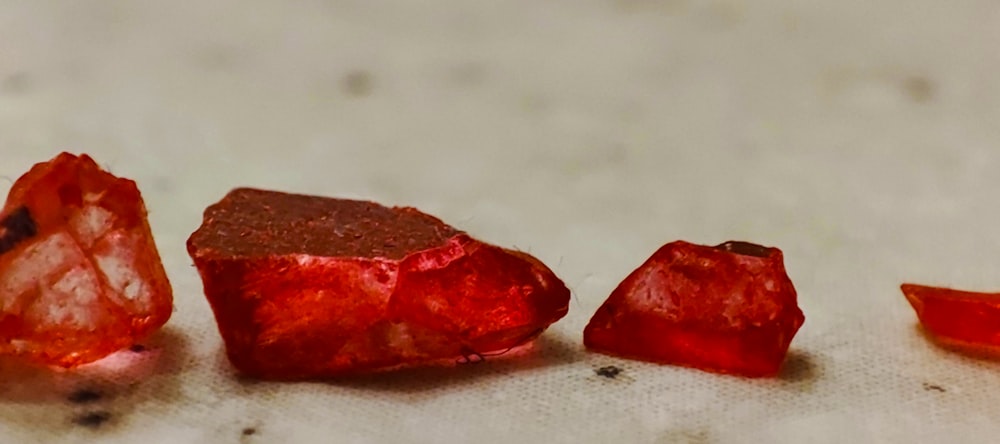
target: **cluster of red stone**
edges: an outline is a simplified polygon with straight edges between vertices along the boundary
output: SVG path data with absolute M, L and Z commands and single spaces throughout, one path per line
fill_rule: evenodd
M 376 371 L 504 351 L 530 342 L 567 313 L 570 290 L 544 264 L 527 254 L 485 244 L 414 208 L 389 208 L 370 202 L 326 198 L 239 188 L 206 210 L 202 226 L 188 239 L 188 250 L 200 273 L 231 363 L 244 374 L 273 379 L 322 377 Z M 103 172 L 90 157 L 64 154 L 36 166 L 14 183 L 0 215 L 0 353 L 44 364 L 70 367 L 93 361 L 145 338 L 170 318 L 173 297 L 146 219 L 146 210 L 135 183 Z M 584 329 L 584 345 L 596 351 L 624 357 L 748 376 L 777 375 L 792 339 L 805 320 L 779 250 L 743 242 L 729 242 L 712 247 L 677 241 L 663 246 L 616 288 Z M 1000 347 L 1000 295 L 905 284 L 901 288 L 927 332 L 942 344 L 996 354 Z
M 570 292 L 548 267 L 527 254 L 485 244 L 413 208 L 389 208 L 369 202 L 325 198 L 239 188 L 206 210 L 202 226 L 188 239 L 188 249 L 200 273 L 231 363 L 244 374 L 273 379 L 324 377 L 383 370 L 505 351 L 526 344 L 567 313 Z M 64 154 L 36 166 L 15 183 L 0 217 L 0 353 L 67 367 L 93 361 L 144 338 L 167 321 L 172 309 L 171 291 L 150 232 L 142 199 L 134 183 L 102 171 L 90 157 Z M 778 250 L 737 242 L 707 248 L 677 241 L 664 247 L 624 281 L 589 323 L 584 337 L 588 347 L 623 356 L 753 376 L 775 374 L 802 319 Z
M 374 203 L 239 188 L 206 210 L 203 223 L 186 244 L 201 276 L 231 363 L 240 371 L 258 377 L 279 379 L 321 377 L 376 371 L 504 351 L 528 343 L 568 312 L 569 290 L 546 265 L 526 254 L 483 243 L 414 208 L 388 208 Z M 0 215 L 0 355 L 13 355 L 38 363 L 70 367 L 99 359 L 148 336 L 167 321 L 172 311 L 172 294 L 147 222 L 145 206 L 134 182 L 103 172 L 90 157 L 65 154 L 39 164 L 15 182 Z M 805 321 L 779 250 L 743 242 L 729 242 L 712 247 L 678 241 L 663 246 L 616 288 L 585 327 L 584 342 L 592 350 L 624 357 L 748 376 L 769 376 L 778 373 L 794 335 Z M 940 343 L 982 351 L 1000 351 L 1000 295 L 905 284 L 901 288 L 927 332 Z

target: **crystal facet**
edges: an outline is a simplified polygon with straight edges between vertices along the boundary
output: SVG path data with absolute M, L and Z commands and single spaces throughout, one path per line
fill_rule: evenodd
M 915 311 L 922 326 L 934 339 L 943 345 L 974 353 L 981 353 L 993 355 L 1000 353 L 1000 293 L 986 293 L 962 291 L 952 289 L 911 284 L 902 284 L 901 290 Z
M 797 304 L 796 293 L 785 271 L 781 250 L 743 242 L 729 242 L 713 247 L 677 241 L 663 246 L 618 286 L 591 319 L 584 332 L 585 346 L 596 351 L 629 358 L 698 368 L 703 370 L 749 376 L 770 376 L 778 372 L 793 336 L 805 320 Z
M 48 162 L 38 164 L 14 183 L 0 217 L 0 354 L 16 355 L 38 363 L 70 367 L 99 359 L 146 337 L 169 320 L 172 309 L 172 292 L 151 235 L 142 198 L 133 181 L 116 177 L 104 171 L 88 156 L 63 153 Z
M 231 363 L 240 371 L 251 376 L 272 379 L 311 378 L 370 372 L 503 351 L 527 343 L 568 312 L 569 290 L 545 265 L 529 255 L 482 243 L 428 215 L 411 208 L 389 208 L 370 202 L 325 198 L 243 188 L 235 190 L 206 210 L 203 225 L 188 239 L 188 249 L 200 273 Z

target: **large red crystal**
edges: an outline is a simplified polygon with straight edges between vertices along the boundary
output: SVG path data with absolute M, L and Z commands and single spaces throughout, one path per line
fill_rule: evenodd
M 660 363 L 682 365 L 710 371 L 750 376 L 774 376 L 779 370 L 793 336 L 804 322 L 804 317 L 797 305 L 795 290 L 785 271 L 780 250 L 743 242 L 729 242 L 713 247 L 677 241 L 663 246 L 619 285 L 591 319 L 584 332 L 584 342 L 588 348 L 604 353 Z
M 910 284 L 902 284 L 901 290 L 915 311 L 922 326 L 936 340 L 941 344 L 973 353 L 978 352 L 994 355 L 1000 353 L 1000 293 L 988 293 L 972 292 Z
M 166 322 L 172 312 L 172 294 L 146 219 L 146 210 L 134 181 L 116 177 L 100 169 L 89 156 L 64 153 L 48 162 L 38 164 L 14 183 L 0 217 L 0 354 L 16 355 L 38 363 L 70 367 L 99 359 L 144 338 Z
M 370 202 L 326 198 L 250 189 L 236 189 L 206 210 L 203 225 L 188 239 L 188 249 L 200 273 L 231 363 L 240 371 L 251 376 L 272 379 L 314 378 L 375 371 L 502 351 L 527 343 L 568 312 L 569 289 L 547 268 L 532 256 L 482 243 L 428 215 L 411 208 L 389 208 Z

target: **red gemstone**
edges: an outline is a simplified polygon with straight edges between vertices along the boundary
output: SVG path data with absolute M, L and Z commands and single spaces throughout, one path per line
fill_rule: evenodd
M 64 153 L 48 162 L 38 164 L 14 183 L 0 217 L 0 354 L 16 355 L 38 363 L 69 367 L 96 360 L 143 339 L 166 322 L 172 312 L 172 294 L 146 219 L 146 212 L 140 193 L 133 181 L 116 177 L 100 169 L 89 156 Z
M 203 225 L 188 239 L 188 249 L 202 277 L 206 296 L 213 310 L 231 362 L 244 374 L 269 379 L 298 379 L 370 372 L 508 350 L 529 342 L 568 311 L 569 289 L 547 268 L 532 256 L 483 243 L 413 208 L 389 208 L 370 202 L 334 199 L 239 188 L 206 210 Z
M 618 286 L 591 319 L 584 332 L 585 346 L 598 352 L 660 363 L 687 366 L 709 371 L 750 376 L 768 376 L 777 374 L 793 337 L 805 320 L 797 304 L 795 290 L 785 271 L 781 250 L 743 242 L 729 242 L 713 247 L 677 241 L 663 246 Z
M 1000 350 L 1000 293 L 980 293 L 911 284 L 902 284 L 901 290 L 915 311 L 922 326 L 936 340 L 943 345 L 950 346 L 972 352 L 983 352 L 989 354 L 997 354 Z

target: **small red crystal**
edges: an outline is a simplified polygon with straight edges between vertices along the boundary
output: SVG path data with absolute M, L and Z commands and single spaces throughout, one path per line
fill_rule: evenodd
M 950 346 L 973 352 L 983 352 L 989 354 L 997 354 L 1000 350 L 1000 293 L 986 293 L 962 291 L 945 288 L 933 287 L 911 284 L 902 284 L 901 290 L 915 311 L 922 326 L 936 340 L 943 345 Z
M 14 183 L 0 217 L 0 354 L 16 355 L 38 363 L 70 367 L 96 360 L 145 338 L 168 320 L 172 310 L 172 294 L 146 219 L 146 212 L 140 193 L 133 181 L 116 177 L 100 169 L 90 157 L 62 153 L 51 161 L 38 164 Z
M 713 247 L 677 241 L 663 246 L 618 286 L 591 319 L 584 332 L 584 342 L 588 348 L 604 353 L 660 363 L 687 366 L 709 371 L 750 376 L 771 376 L 778 372 L 793 336 L 804 322 L 804 317 L 797 305 L 795 290 L 785 271 L 780 250 L 743 242 L 729 242 Z
M 205 293 L 215 315 L 231 363 L 244 374 L 267 379 L 315 378 L 376 371 L 507 350 L 530 341 L 568 312 L 569 290 L 549 269 L 530 255 L 485 244 L 413 208 L 389 208 L 370 202 L 326 198 L 250 189 L 236 189 L 206 210 L 203 225 L 188 239 L 188 249 L 203 279 Z

